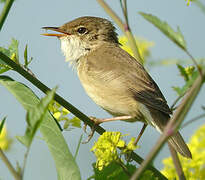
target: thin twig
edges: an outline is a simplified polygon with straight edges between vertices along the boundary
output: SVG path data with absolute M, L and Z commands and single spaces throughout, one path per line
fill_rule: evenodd
M 25 170 L 27 160 L 30 148 L 30 146 L 29 146 L 26 151 L 24 155 L 24 158 L 23 165 L 21 173 L 22 177 L 23 178 Z
M 141 57 L 137 46 L 133 35 L 129 28 L 130 27 L 123 23 L 123 22 L 119 17 L 108 5 L 105 1 L 101 0 L 97 0 L 97 1 L 104 9 L 107 13 L 115 22 L 120 28 L 123 31 L 127 38 L 130 46 L 132 50 L 133 54 L 136 59 L 142 63 L 143 63 L 143 61 Z
M 129 28 L 128 16 L 127 5 L 127 0 L 123 0 L 123 3 L 122 0 L 120 0 L 120 3 L 123 14 L 125 19 L 125 23 L 128 27 Z
M 0 147 L 0 157 L 9 170 L 13 176 L 14 176 L 15 180 L 22 180 L 22 176 L 17 172 L 8 159 Z
M 74 160 L 76 160 L 80 147 L 82 140 L 83 134 L 81 134 L 79 139 L 78 143 L 74 156 Z
M 117 161 L 116 160 L 117 164 L 118 164 L 122 167 L 123 171 L 127 174 L 128 177 L 131 177 L 131 175 L 127 168 L 121 160 Z
M 175 106 L 178 102 L 185 94 L 186 93 L 182 94 L 176 98 L 176 99 L 173 103 L 170 108 L 172 112 L 173 111 L 175 110 Z
M 173 162 L 177 173 L 180 180 L 186 180 L 186 178 L 183 171 L 179 158 L 176 151 L 175 150 L 169 142 L 168 143 L 168 147 L 169 147 Z
M 1 30 L 5 21 L 7 16 L 14 1 L 15 0 L 7 0 L 5 3 L 4 7 L 0 16 L 0 30 Z
M 205 113 L 203 114 L 202 114 L 198 116 L 197 116 L 194 118 L 188 121 L 182 125 L 180 129 L 181 129 L 194 122 L 204 117 L 205 117 Z

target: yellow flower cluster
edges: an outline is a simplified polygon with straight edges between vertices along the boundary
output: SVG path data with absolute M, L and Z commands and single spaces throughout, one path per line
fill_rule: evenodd
M 127 146 L 124 140 L 122 140 L 123 135 L 119 132 L 104 132 L 99 138 L 98 140 L 91 149 L 91 151 L 93 151 L 97 159 L 96 166 L 99 170 L 100 170 L 104 169 L 102 168 L 110 164 L 111 162 L 116 161 L 121 161 L 121 157 L 120 156 L 129 152 L 136 149 L 138 147 L 134 145 L 135 138 L 132 138 L 130 142 L 129 142 Z M 118 152 L 118 147 L 121 151 L 121 153 Z
M 191 139 L 189 144 L 188 145 L 192 153 L 192 159 L 187 159 L 180 156 L 180 160 L 183 168 L 183 170 L 187 179 L 192 180 L 200 180 L 205 179 L 205 125 L 203 125 L 195 132 Z M 177 176 L 176 178 L 176 171 L 173 164 L 171 157 L 170 157 L 163 160 L 164 168 L 161 172 L 170 180 L 178 178 Z
M 150 47 L 154 46 L 154 43 L 141 38 L 136 38 L 135 36 L 135 39 L 137 46 L 139 50 L 140 55 L 143 60 L 143 64 L 146 60 L 150 55 Z M 126 36 L 120 36 L 119 38 L 119 42 L 122 46 L 120 47 L 129 53 L 129 54 L 133 56 L 133 53 L 130 47 L 129 48 L 128 40 Z
M 8 138 L 7 131 L 5 125 L 4 126 L 2 130 L 1 129 L 0 140 L 0 148 L 5 151 L 9 149 L 10 146 L 12 141 L 10 140 L 12 139 Z
M 186 1 L 188 6 L 189 6 L 191 1 L 194 1 L 192 0 L 184 0 Z
M 52 101 L 49 105 L 49 110 L 53 115 L 56 119 L 57 120 L 60 122 L 61 121 L 65 121 L 64 125 L 64 129 L 68 129 L 69 126 L 77 127 L 80 128 L 81 126 L 81 121 L 76 117 L 72 118 L 68 118 L 68 114 L 70 114 L 70 113 L 67 109 L 63 107 L 58 103 L 56 101 Z
M 193 66 L 189 66 L 183 69 L 185 70 L 185 71 L 188 76 L 191 77 L 195 69 L 195 67 Z
M 63 107 L 55 101 L 52 101 L 49 105 L 49 109 L 50 111 L 57 120 L 60 121 L 67 119 L 66 115 L 68 115 L 70 113 L 67 109 Z

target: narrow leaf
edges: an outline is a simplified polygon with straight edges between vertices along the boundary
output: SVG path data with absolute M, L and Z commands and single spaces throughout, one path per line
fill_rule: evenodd
M 28 54 L 27 50 L 28 46 L 26 44 L 24 52 L 24 64 L 27 68 L 28 64 Z
M 80 147 L 82 141 L 83 135 L 84 134 L 81 134 L 79 139 L 77 147 L 75 152 L 74 159 L 76 160 Z
M 49 92 L 47 96 L 41 99 L 40 103 L 38 103 L 35 107 L 28 110 L 26 118 L 27 122 L 27 128 L 24 136 L 17 136 L 17 139 L 28 148 L 31 144 L 36 133 L 41 123 L 45 116 L 47 109 L 48 111 L 48 106 L 51 101 L 53 98 L 55 91 L 55 89 L 50 92 Z
M 176 86 L 172 88 L 177 92 L 177 94 L 180 96 L 186 93 L 187 91 L 192 85 L 198 76 L 198 72 L 196 71 L 194 72 L 193 73 L 192 78 L 191 76 L 187 82 L 186 80 L 186 83 L 181 87 L 176 87 Z
M 177 66 L 179 70 L 181 75 L 184 79 L 186 81 L 190 80 L 189 79 L 189 78 L 186 72 L 184 67 L 179 64 L 177 64 Z
M 80 173 L 77 165 L 73 157 L 59 128 L 53 118 L 50 114 L 49 112 L 46 112 L 44 119 L 41 124 L 40 129 L 41 134 L 42 132 L 43 138 L 47 144 L 50 151 L 54 159 L 58 175 L 58 179 L 61 180 L 71 180 L 75 179 L 76 180 L 80 179 Z M 26 110 L 33 108 L 40 102 L 38 98 L 28 87 L 21 83 L 17 82 L 6 76 L 0 76 L 0 84 L 6 87 L 16 98 Z M 34 124 L 34 121 L 30 123 Z
M 166 22 L 162 21 L 157 17 L 153 15 L 144 13 L 142 12 L 139 13 L 139 14 L 156 27 L 171 40 L 177 45 L 184 50 L 186 50 L 186 43 L 182 34 L 179 28 L 178 26 L 177 31 L 174 31 Z
M 8 49 L 10 52 L 10 54 L 16 54 L 16 58 L 18 62 L 19 60 L 19 52 L 18 48 L 19 44 L 18 40 L 17 40 L 13 38 L 12 37 L 11 43 L 8 48 Z
M 6 118 L 7 117 L 4 117 L 0 124 L 0 135 L 1 133 L 1 132 L 3 128 Z

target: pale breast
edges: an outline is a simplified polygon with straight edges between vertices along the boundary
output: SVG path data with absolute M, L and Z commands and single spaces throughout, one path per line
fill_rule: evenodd
M 93 71 L 95 70 L 89 71 L 88 72 L 89 67 L 88 67 L 87 63 L 80 63 L 78 67 L 78 75 L 81 82 L 84 88 L 87 93 L 96 104 L 100 106 L 111 114 L 115 116 L 130 115 L 142 121 L 144 119 L 142 114 L 139 110 L 138 105 L 140 108 L 140 104 L 136 101 L 134 99 L 131 95 L 128 94 L 127 90 L 128 89 L 123 87 L 123 83 L 119 78 L 121 77 L 112 77 L 114 76 L 112 72 L 112 71 L 107 72 Z

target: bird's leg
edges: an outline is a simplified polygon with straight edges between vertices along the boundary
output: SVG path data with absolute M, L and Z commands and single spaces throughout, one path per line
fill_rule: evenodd
M 114 121 L 119 120 L 127 120 L 133 118 L 132 116 L 117 116 L 119 117 L 106 118 L 102 119 L 98 119 L 94 117 L 90 117 L 91 120 L 95 122 L 95 124 L 99 125 L 100 124 L 104 122 Z
M 134 143 L 134 145 L 138 145 L 137 144 L 141 137 L 144 132 L 145 128 L 146 130 L 147 124 L 144 124 L 137 138 Z
M 108 118 L 100 119 L 94 117 L 90 117 L 90 119 L 94 122 L 94 126 L 91 128 L 91 132 L 92 133 L 88 134 L 88 139 L 82 143 L 84 143 L 84 144 L 89 142 L 92 137 L 93 137 L 95 130 L 95 126 L 100 124 L 104 122 L 107 122 L 119 120 L 124 120 L 131 119 L 134 117 L 130 116 L 119 116 L 117 117 Z M 83 126 L 84 132 L 88 133 L 86 132 L 87 124 L 84 124 L 84 128 Z

